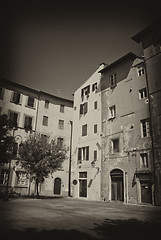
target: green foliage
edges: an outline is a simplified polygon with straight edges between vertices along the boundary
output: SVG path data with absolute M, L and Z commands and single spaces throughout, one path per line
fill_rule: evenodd
M 36 183 L 43 182 L 43 179 L 61 167 L 64 160 L 65 160 L 66 156 L 66 148 L 63 146 L 58 145 L 54 140 L 49 141 L 49 138 L 47 139 L 42 138 L 40 134 L 31 134 L 26 141 L 21 144 L 21 146 L 19 150 L 20 160 L 21 165 L 25 170 L 28 175 L 34 179 L 35 179 Z
M 13 154 L 13 145 L 15 140 L 14 140 L 13 136 L 12 136 L 9 134 L 10 130 L 10 125 L 8 117 L 6 114 L 2 114 L 1 116 L 0 114 L 0 165 L 3 165 L 4 163 L 8 163 L 11 158 L 12 160 Z

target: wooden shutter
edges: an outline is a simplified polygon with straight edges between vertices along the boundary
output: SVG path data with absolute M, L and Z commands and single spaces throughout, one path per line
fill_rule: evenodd
M 86 114 L 88 110 L 88 103 L 86 101 L 84 104 L 84 114 Z
M 89 146 L 87 146 L 86 149 L 86 160 L 89 160 Z
M 81 104 L 80 107 L 80 114 L 83 114 L 83 104 Z
M 81 160 L 81 148 L 78 148 L 78 160 Z

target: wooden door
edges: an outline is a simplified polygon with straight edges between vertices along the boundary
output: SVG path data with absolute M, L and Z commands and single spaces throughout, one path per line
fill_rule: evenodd
M 54 194 L 56 194 L 60 195 L 61 191 L 61 179 L 59 178 L 55 178 L 54 185 Z
M 79 182 L 79 196 L 82 197 L 87 197 L 87 180 L 85 179 L 80 179 Z
M 141 202 L 144 203 L 150 203 L 151 205 L 152 201 L 152 194 L 151 183 L 147 181 L 146 183 L 146 181 L 142 181 L 141 184 Z

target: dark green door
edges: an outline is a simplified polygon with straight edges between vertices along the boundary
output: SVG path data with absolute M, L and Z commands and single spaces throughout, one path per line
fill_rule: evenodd
M 79 196 L 82 197 L 87 197 L 87 180 L 85 179 L 80 179 L 79 182 Z
M 54 185 L 54 194 L 56 194 L 60 195 L 61 191 L 61 179 L 59 178 L 55 178 Z

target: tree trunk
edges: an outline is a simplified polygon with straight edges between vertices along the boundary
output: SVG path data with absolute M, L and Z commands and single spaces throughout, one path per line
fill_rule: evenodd
M 39 182 L 37 177 L 36 182 L 36 190 L 37 198 L 39 198 L 39 193 L 38 186 Z

